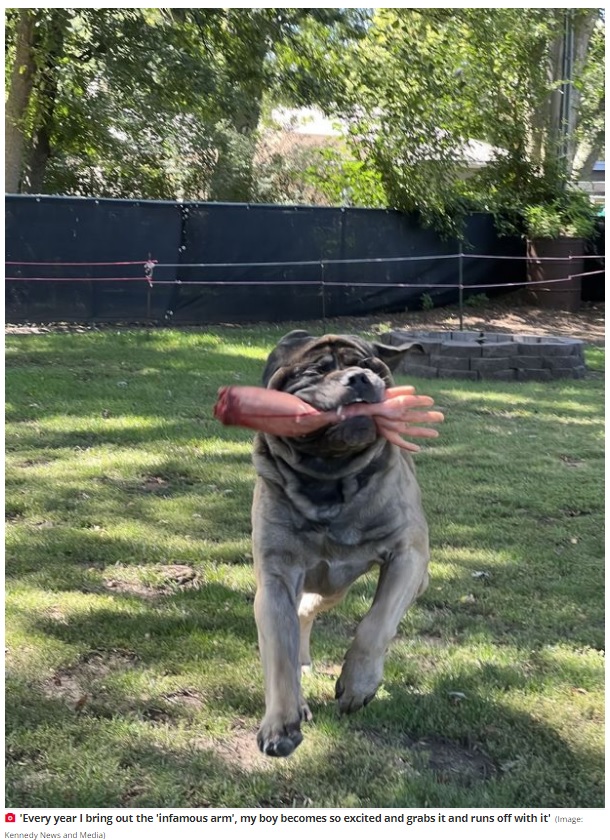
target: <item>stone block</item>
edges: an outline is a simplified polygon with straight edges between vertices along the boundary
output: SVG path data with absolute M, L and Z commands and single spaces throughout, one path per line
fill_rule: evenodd
M 586 342 L 578 340 L 571 340 L 568 346 L 571 348 L 571 354 L 569 355 L 574 355 L 584 359 L 584 354 Z
M 539 345 L 545 357 L 569 357 L 575 355 L 575 347 L 571 345 L 552 344 Z M 578 355 L 577 351 L 576 355 Z
M 526 370 L 545 369 L 544 359 L 540 356 L 530 355 L 532 356 L 520 355 L 510 358 L 510 366 L 519 369 Z
M 436 378 L 438 375 L 438 371 L 437 367 L 417 364 L 409 361 L 407 362 L 403 361 L 399 368 L 399 372 L 403 374 L 431 378 Z
M 440 367 L 438 371 L 438 378 L 459 379 L 465 379 L 475 381 L 480 378 L 478 372 L 470 370 L 454 370 Z
M 458 357 L 454 358 L 448 355 L 438 354 L 432 354 L 430 357 L 431 364 L 447 369 L 460 370 L 470 370 L 472 359 L 465 357 Z
M 446 357 L 451 356 L 455 358 L 468 358 L 481 356 L 481 346 L 475 343 L 467 342 L 451 341 L 443 344 L 441 348 L 441 356 Z
M 556 367 L 550 369 L 553 379 L 571 378 L 576 379 L 584 378 L 586 373 L 586 369 L 584 365 L 566 368 Z
M 438 333 L 426 331 L 416 331 L 394 330 L 390 333 L 385 333 L 380 337 L 382 342 L 391 346 L 401 346 L 404 344 L 418 343 L 424 348 L 424 352 L 440 352 L 440 348 L 442 344 L 442 339 Z
M 491 342 L 495 343 L 502 342 L 513 342 L 513 338 L 512 334 L 508 333 L 499 333 L 485 332 L 484 334 L 485 342 Z
M 452 341 L 467 342 L 471 342 L 479 338 L 481 334 L 480 331 L 471 331 L 467 330 L 459 331 L 453 331 L 449 334 Z
M 566 356 L 547 356 L 544 360 L 544 366 L 553 369 L 563 368 L 564 369 L 574 369 L 582 366 L 583 362 L 579 356 L 573 355 Z
M 407 351 L 403 357 L 403 363 L 412 363 L 420 365 L 429 366 L 431 362 L 431 358 L 430 353 L 418 351 L 416 348 L 411 350 Z
M 545 346 L 539 344 L 515 342 L 516 354 L 523 356 L 545 356 Z
M 518 352 L 518 349 L 516 344 L 512 342 L 499 342 L 481 346 L 481 355 L 484 357 L 491 357 L 489 358 L 516 356 Z
M 437 339 L 423 338 L 413 339 L 419 343 L 424 348 L 424 352 L 431 354 L 436 353 L 440 353 L 443 342 Z
M 488 374 L 492 372 L 504 370 L 510 370 L 510 361 L 509 357 L 499 357 L 497 358 L 474 358 L 470 360 L 470 366 L 472 370 L 480 371 L 484 377 Z
M 523 334 L 513 334 L 513 340 L 515 343 L 522 344 L 534 345 L 540 343 L 542 337 Z
M 418 341 L 419 337 L 415 333 L 402 330 L 394 330 L 390 332 L 382 334 L 380 337 L 382 343 L 392 346 L 399 346 L 406 343 L 410 343 L 414 341 Z
M 516 373 L 517 373 L 515 369 L 505 369 L 503 370 L 499 370 L 488 372 L 482 373 L 482 378 L 494 380 L 505 381 L 516 381 Z

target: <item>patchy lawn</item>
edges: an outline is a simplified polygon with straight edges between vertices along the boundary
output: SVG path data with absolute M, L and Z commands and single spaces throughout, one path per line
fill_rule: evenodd
M 252 607 L 254 591 L 249 542 L 249 512 L 253 480 L 250 432 L 222 427 L 210 415 L 216 392 L 223 383 L 257 384 L 267 352 L 287 328 L 265 326 L 187 331 L 130 329 L 13 335 L 7 338 L 7 803 L 12 806 L 135 807 L 270 806 L 603 807 L 603 676 L 603 376 L 603 350 L 591 347 L 586 353 L 592 372 L 585 380 L 526 384 L 412 381 L 447 412 L 441 436 L 416 458 L 431 531 L 431 587 L 405 618 L 389 654 L 384 685 L 370 707 L 351 718 L 336 717 L 333 686 L 346 648 L 374 590 L 374 577 L 359 582 L 341 607 L 319 619 L 312 642 L 318 669 L 304 681 L 315 721 L 305 726 L 305 742 L 289 760 L 270 760 L 257 753 L 254 736 L 264 705 Z

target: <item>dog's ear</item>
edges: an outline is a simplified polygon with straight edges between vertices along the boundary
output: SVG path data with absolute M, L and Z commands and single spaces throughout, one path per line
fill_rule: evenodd
M 423 346 L 416 342 L 407 343 L 397 346 L 392 346 L 377 342 L 371 342 L 377 356 L 386 364 L 390 371 L 394 371 L 400 363 L 404 356 L 410 353 L 419 354 L 425 352 Z
M 266 388 L 273 375 L 279 368 L 288 365 L 295 352 L 301 350 L 305 344 L 315 340 L 309 333 L 304 330 L 293 330 L 282 338 L 269 356 L 266 363 L 262 378 L 263 384 Z

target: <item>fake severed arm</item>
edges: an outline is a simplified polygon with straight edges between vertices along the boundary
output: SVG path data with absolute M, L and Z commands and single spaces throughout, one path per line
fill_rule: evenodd
M 384 401 L 377 403 L 359 403 L 342 407 L 338 410 L 322 412 L 309 405 L 296 396 L 279 391 L 251 386 L 225 386 L 219 390 L 217 403 L 214 408 L 214 416 L 225 425 L 238 425 L 266 433 L 286 437 L 302 436 L 355 416 L 371 416 L 375 420 L 379 433 L 392 443 L 409 451 L 418 451 L 420 447 L 403 439 L 401 435 L 425 438 L 438 437 L 438 431 L 419 426 L 420 423 L 431 424 L 442 422 L 444 418 L 441 412 L 428 410 L 434 403 L 432 397 L 416 395 L 413 386 L 400 386 L 387 389 Z

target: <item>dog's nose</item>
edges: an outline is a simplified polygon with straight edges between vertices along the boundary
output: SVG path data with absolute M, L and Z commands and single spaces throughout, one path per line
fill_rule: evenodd
M 341 378 L 341 383 L 344 387 L 349 388 L 354 398 L 366 402 L 375 402 L 379 400 L 383 391 L 383 382 L 372 372 L 358 368 L 346 369 Z
M 347 386 L 355 388 L 362 387 L 367 387 L 371 385 L 371 382 L 366 372 L 361 370 L 357 370 L 352 372 L 348 372 L 347 376 L 344 381 Z

